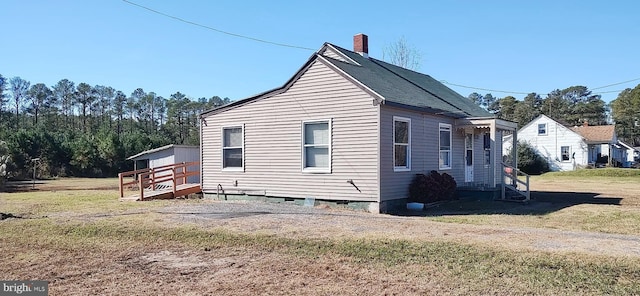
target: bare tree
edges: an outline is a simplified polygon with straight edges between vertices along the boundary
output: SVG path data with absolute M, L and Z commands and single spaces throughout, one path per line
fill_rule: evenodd
M 32 86 L 27 92 L 27 97 L 31 102 L 27 109 L 27 111 L 34 115 L 34 126 L 37 126 L 38 122 L 38 116 L 40 111 L 53 95 L 52 91 L 43 83 L 38 83 Z
M 403 35 L 399 40 L 395 42 L 390 44 L 383 49 L 383 60 L 394 65 L 408 69 L 413 70 L 419 69 L 422 56 L 421 52 L 414 47 L 409 45 Z
M 19 127 L 19 111 L 21 102 L 26 96 L 28 90 L 30 86 L 30 82 L 27 81 L 19 77 L 14 77 L 10 79 L 10 89 L 13 95 L 13 99 L 15 104 L 16 114 L 16 131 Z

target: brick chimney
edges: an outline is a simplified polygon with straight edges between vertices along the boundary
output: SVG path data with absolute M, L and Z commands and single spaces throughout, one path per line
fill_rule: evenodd
M 583 123 L 583 127 L 585 127 L 589 126 L 588 121 L 585 120 Z
M 358 53 L 364 57 L 368 57 L 368 36 L 364 34 L 361 33 L 354 36 L 354 52 Z

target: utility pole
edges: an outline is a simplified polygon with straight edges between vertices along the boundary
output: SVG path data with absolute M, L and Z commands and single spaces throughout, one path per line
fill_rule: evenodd
M 32 189 L 35 190 L 36 176 L 36 172 L 37 162 L 41 159 L 39 158 L 35 158 L 30 161 L 33 163 L 33 185 Z

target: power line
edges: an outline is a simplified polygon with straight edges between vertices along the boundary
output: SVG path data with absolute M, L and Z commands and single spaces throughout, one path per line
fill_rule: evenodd
M 220 33 L 236 37 L 273 45 L 306 50 L 315 51 L 315 49 L 306 47 L 275 42 L 239 34 L 218 29 L 174 16 L 156 10 L 136 3 L 128 0 L 121 0 L 124 2 L 129 4 L 149 11 L 159 15 L 179 21 L 184 23 L 203 28 Z M 467 86 L 448 82 L 445 80 L 441 80 L 440 82 L 448 85 L 477 90 L 499 93 L 526 95 L 532 92 L 525 92 L 509 91 Z M 629 80 L 594 88 L 590 90 L 596 90 L 640 80 L 639 78 Z M 606 91 L 594 93 L 595 94 L 601 94 L 619 92 L 623 90 L 618 90 L 614 91 Z M 549 95 L 546 93 L 536 93 L 540 95 Z
M 635 78 L 637 79 L 632 79 L 630 80 L 617 83 L 615 83 L 599 87 L 594 88 L 590 89 L 593 90 L 605 88 L 612 86 L 623 84 L 635 81 L 640 80 L 640 78 Z
M 492 89 L 476 87 L 468 86 L 459 84 L 451 83 L 445 80 L 440 80 L 441 83 L 453 86 L 465 88 L 469 89 L 478 90 L 496 93 L 516 94 L 523 95 L 527 95 L 531 93 L 535 93 L 539 95 L 548 95 L 548 93 L 529 92 L 525 92 L 509 91 Z M 637 79 L 633 79 L 621 82 L 611 84 L 603 86 L 590 89 L 591 91 L 595 90 L 623 84 L 635 81 L 640 80 L 640 78 L 635 78 Z M 611 90 L 613 91 L 608 91 L 592 92 L 592 94 L 597 94 L 618 93 L 624 90 Z
M 521 94 L 526 95 L 530 93 L 532 92 L 522 92 L 508 91 L 491 89 L 483 88 L 468 86 L 452 83 L 449 82 L 445 80 L 441 80 L 440 82 L 444 84 L 465 88 L 484 91 L 501 93 L 514 94 Z
M 273 45 L 292 48 L 315 51 L 315 49 L 310 48 L 306 47 L 274 42 L 266 40 L 225 31 L 184 19 L 171 15 L 164 13 L 142 5 L 126 0 L 121 0 L 124 2 L 137 7 L 144 9 L 162 16 L 176 20 L 184 23 L 203 28 L 220 33 L 225 34 L 236 37 Z

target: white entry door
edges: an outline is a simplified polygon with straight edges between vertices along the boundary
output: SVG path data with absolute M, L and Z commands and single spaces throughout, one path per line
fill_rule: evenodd
M 473 162 L 474 164 L 473 155 L 473 134 L 469 133 L 468 133 L 466 134 L 465 135 L 465 182 L 472 182 L 474 181 L 474 177 Z

